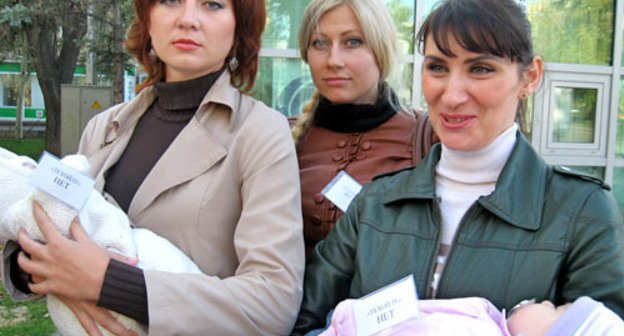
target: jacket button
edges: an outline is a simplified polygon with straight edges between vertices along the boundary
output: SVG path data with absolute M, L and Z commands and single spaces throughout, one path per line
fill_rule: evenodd
M 319 204 L 323 202 L 325 198 L 323 195 L 319 193 L 319 194 L 314 195 L 314 199 L 315 203 Z
M 342 139 L 337 142 L 337 147 L 340 148 L 344 148 L 346 146 L 347 142 L 344 140 Z
M 370 142 L 366 141 L 362 143 L 361 148 L 366 151 L 370 150 L 372 146 Z
M 343 159 L 343 156 L 342 155 L 338 153 L 334 153 L 332 156 L 332 160 L 335 161 L 339 161 Z
M 312 224 L 315 226 L 320 226 L 322 222 L 321 219 L 322 218 L 318 215 L 313 215 L 311 219 L 312 219 Z

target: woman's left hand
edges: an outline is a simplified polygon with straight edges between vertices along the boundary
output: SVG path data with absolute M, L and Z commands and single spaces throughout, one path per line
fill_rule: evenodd
M 18 257 L 18 264 L 25 271 L 41 282 L 30 283 L 29 288 L 33 293 L 45 295 L 51 293 L 77 300 L 98 300 L 104 277 L 110 258 L 107 252 L 93 242 L 76 218 L 71 224 L 70 231 L 73 240 L 65 237 L 57 230 L 45 212 L 38 203 L 33 202 L 33 213 L 39 228 L 48 244 L 43 244 L 32 240 L 22 228 L 18 234 L 18 241 L 22 249 L 29 254 L 30 258 L 21 252 Z

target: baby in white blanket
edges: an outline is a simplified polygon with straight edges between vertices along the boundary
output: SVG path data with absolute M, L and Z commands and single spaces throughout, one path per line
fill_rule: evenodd
M 131 223 L 123 211 L 107 201 L 99 192 L 93 190 L 80 213 L 52 196 L 34 187 L 30 182 L 30 177 L 38 163 L 27 157 L 20 156 L 0 147 L 0 211 L 0 244 L 5 245 L 9 241 L 17 241 L 18 230 L 23 227 L 31 238 L 45 241 L 34 219 L 32 207 L 34 201 L 38 202 L 46 212 L 61 233 L 69 238 L 69 228 L 73 219 L 79 215 L 81 225 L 93 240 L 100 246 L 130 258 L 138 258 L 138 268 L 180 273 L 201 273 L 199 269 L 182 251 L 165 239 L 146 229 L 132 228 Z M 47 295 L 47 303 L 50 316 L 61 334 L 65 336 L 80 336 L 87 335 L 74 314 L 55 295 Z M 62 162 L 82 172 L 87 172 L 89 162 L 82 156 L 73 155 L 62 158 Z M 137 332 L 141 335 L 147 334 L 145 328 L 133 320 L 113 312 L 118 319 L 129 329 Z M 111 335 L 105 329 L 101 328 L 103 335 Z M 8 274 L 4 274 L 6 284 Z

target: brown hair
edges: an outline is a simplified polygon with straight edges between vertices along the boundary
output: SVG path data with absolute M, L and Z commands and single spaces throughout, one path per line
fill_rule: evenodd
M 233 8 L 236 24 L 233 46 L 225 60 L 226 65 L 231 74 L 231 84 L 243 92 L 249 92 L 254 85 L 259 63 L 259 53 L 261 46 L 261 37 L 265 24 L 266 13 L 264 0 L 232 0 Z M 146 71 L 148 76 L 145 82 L 137 86 L 136 91 L 138 92 L 144 88 L 164 79 L 165 75 L 165 63 L 158 58 L 150 55 L 152 48 L 151 38 L 149 34 L 149 12 L 158 0 L 134 0 L 135 17 L 129 30 L 125 45 L 129 53 L 133 55 Z

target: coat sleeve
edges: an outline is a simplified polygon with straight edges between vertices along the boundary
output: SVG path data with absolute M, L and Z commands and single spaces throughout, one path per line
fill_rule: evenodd
M 297 161 L 293 143 L 285 117 L 276 116 L 255 116 L 245 125 L 256 124 L 252 127 L 243 126 L 237 132 L 243 133 L 242 154 L 233 150 L 227 155 L 236 155 L 240 166 L 239 171 L 231 174 L 240 174 L 241 211 L 236 223 L 212 223 L 209 225 L 234 225 L 234 248 L 239 263 L 233 275 L 225 277 L 202 274 L 179 274 L 145 270 L 149 309 L 149 335 L 286 335 L 292 329 L 301 300 L 304 260 L 300 190 Z
M 330 231 L 327 237 L 317 244 L 306 266 L 304 281 L 304 295 L 298 318 L 292 335 L 303 335 L 312 330 L 325 327 L 326 316 L 338 303 L 348 298 L 354 270 L 354 261 L 358 236 L 358 214 L 359 202 L 366 189 L 366 185 L 361 193 L 354 199 L 347 211 L 337 222 L 334 229 Z
M 588 197 L 581 208 L 575 221 L 569 253 L 564 267 L 562 280 L 561 293 L 562 302 L 571 302 L 581 296 L 585 295 L 602 302 L 620 316 L 624 318 L 624 227 L 620 210 L 615 200 L 607 190 L 597 187 Z

